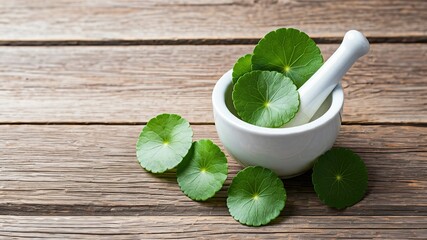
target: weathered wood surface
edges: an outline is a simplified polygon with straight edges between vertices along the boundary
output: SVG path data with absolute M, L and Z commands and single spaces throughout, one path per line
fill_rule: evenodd
M 251 238 L 255 239 L 362 238 L 396 239 L 427 238 L 427 43 L 427 0 L 344 1 L 336 0 L 143 0 L 43 1 L 9 0 L 0 3 L 0 239 L 43 238 L 103 239 L 178 238 L 234 239 Z M 216 80 L 231 67 L 238 57 L 252 50 L 254 43 L 270 30 L 293 26 L 305 31 L 318 42 L 326 59 L 335 50 L 343 35 L 349 29 L 359 29 L 373 42 L 370 54 L 357 62 L 343 80 L 346 100 L 343 117 L 344 125 L 335 145 L 351 148 L 365 160 L 369 174 L 369 187 L 365 198 L 353 207 L 338 212 L 319 202 L 312 188 L 310 172 L 292 179 L 284 180 L 288 195 L 286 206 L 280 217 L 271 224 L 261 228 L 252 228 L 240 225 L 229 214 L 225 204 L 227 188 L 240 167 L 229 155 L 230 173 L 224 186 L 215 197 L 204 203 L 191 201 L 180 191 L 173 171 L 158 176 L 148 173 L 139 167 L 135 155 L 135 142 L 144 122 L 160 112 L 176 112 L 194 123 L 195 139 L 210 138 L 222 147 L 214 129 L 210 96 Z
M 189 217 L 127 216 L 123 217 L 115 216 L 78 216 L 54 217 L 42 216 L 38 217 L 30 216 L 0 216 L 1 227 L 0 237 L 9 239 L 13 237 L 26 238 L 83 239 L 138 239 L 142 238 L 157 239 L 161 238 L 172 239 L 192 239 L 196 238 L 211 239 L 258 239 L 262 238 L 275 239 L 339 238 L 362 239 L 372 238 L 385 239 L 423 239 L 427 234 L 427 219 L 423 217 L 358 217 L 354 216 L 350 217 L 341 216 L 337 217 L 311 216 L 303 216 L 281 217 L 275 220 L 271 225 L 258 228 L 252 228 L 240 225 L 229 216 L 195 216 Z
M 218 78 L 231 67 L 237 58 L 253 49 L 253 45 L 223 45 L 195 46 L 182 45 L 176 46 L 81 47 L 0 47 L 0 122 L 19 123 L 84 123 L 88 122 L 117 123 L 143 123 L 161 112 L 174 112 L 180 114 L 192 122 L 205 123 L 212 123 L 211 92 Z M 427 87 L 425 77 L 427 73 L 427 44 L 373 44 L 369 55 L 357 62 L 345 77 L 343 83 L 346 99 L 343 119 L 345 123 L 427 123 Z M 337 48 L 336 44 L 320 45 L 326 59 Z
M 290 26 L 297 27 L 317 38 L 340 38 L 348 29 L 358 29 L 371 37 L 402 37 L 402 39 L 427 39 L 427 4 L 426 0 L 394 0 L 360 1 L 350 0 L 346 1 L 336 0 L 332 1 L 318 0 L 303 1 L 291 0 L 173 0 L 127 0 L 118 2 L 113 0 L 79 1 L 59 0 L 43 1 L 10 0 L 0 3 L 0 43 L 7 44 L 17 41 L 26 41 L 30 44 L 42 40 L 59 41 L 146 40 L 155 42 L 164 39 L 186 39 L 191 42 L 195 39 L 245 39 L 260 38 L 266 33 L 279 27 Z
M 135 142 L 142 126 L 68 125 L 59 126 L 27 125 L 1 125 L 0 156 L 0 213 L 16 215 L 143 215 L 158 216 L 162 215 L 229 216 L 225 203 L 227 190 L 232 178 L 241 167 L 229 156 L 230 173 L 222 190 L 212 199 L 204 203 L 195 202 L 186 197 L 180 190 L 173 172 L 161 175 L 153 175 L 140 168 L 135 156 Z M 365 160 L 369 174 L 369 190 L 363 201 L 344 211 L 333 210 L 320 203 L 312 188 L 310 173 L 284 181 L 288 194 L 288 201 L 282 216 L 327 215 L 334 216 L 339 215 L 398 216 L 427 215 L 427 128 L 404 126 L 353 126 L 343 126 L 336 145 L 351 148 Z M 197 125 L 193 127 L 196 139 L 211 138 L 222 147 L 213 126 Z

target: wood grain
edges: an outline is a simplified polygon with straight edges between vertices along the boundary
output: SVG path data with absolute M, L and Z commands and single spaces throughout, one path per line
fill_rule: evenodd
M 69 125 L 59 126 L 19 125 L 1 125 L 2 136 L 0 142 L 0 210 L 1 214 L 22 215 L 148 215 L 152 216 L 169 215 L 205 215 L 225 216 L 229 215 L 225 203 L 227 190 L 232 178 L 240 168 L 229 155 L 230 173 L 224 187 L 213 199 L 201 203 L 192 201 L 181 193 L 174 173 L 170 172 L 162 175 L 154 175 L 142 170 L 136 160 L 134 146 L 142 126 Z M 366 215 L 371 216 L 388 215 L 427 215 L 427 128 L 403 126 L 343 126 L 336 145 L 351 148 L 361 156 L 366 163 L 369 174 L 369 188 L 365 199 L 356 205 L 344 211 L 333 210 L 320 203 L 312 189 L 310 173 L 284 181 L 288 195 L 287 205 L 282 215 L 286 216 L 345 215 Z M 193 126 L 195 139 L 210 138 L 221 146 L 213 126 Z
M 338 238 L 427 239 L 427 56 L 427 0 L 381 0 L 367 1 L 345 0 L 112 0 L 72 1 L 68 0 L 44 1 L 11 0 L 0 3 L 0 239 L 46 238 L 53 239 L 243 239 L 309 239 Z M 319 201 L 313 190 L 310 172 L 296 178 L 284 180 L 288 196 L 285 209 L 273 223 L 260 229 L 242 226 L 229 215 L 226 205 L 227 190 L 232 179 L 241 168 L 228 154 L 230 173 L 223 188 L 208 202 L 193 202 L 180 191 L 174 171 L 159 175 L 150 174 L 140 168 L 135 156 L 135 143 L 143 124 L 162 111 L 179 113 L 193 123 L 195 139 L 210 138 L 224 149 L 216 135 L 211 108 L 211 93 L 216 80 L 231 67 L 238 57 L 252 51 L 253 46 L 265 33 L 280 27 L 295 27 L 305 31 L 319 43 L 325 58 L 330 56 L 346 31 L 358 28 L 373 42 L 370 54 L 357 62 L 343 80 L 346 99 L 343 116 L 344 125 L 335 145 L 351 148 L 365 160 L 369 175 L 369 186 L 365 198 L 353 207 L 339 211 L 327 207 Z
M 426 39 L 427 31 L 427 3 L 423 0 L 396 0 L 358 1 L 354 0 L 342 1 L 311 0 L 307 1 L 287 0 L 217 0 L 213 1 L 203 0 L 176 0 L 172 1 L 162 0 L 127 0 L 118 2 L 113 0 L 81 1 L 60 0 L 52 1 L 39 1 L 11 0 L 3 2 L 0 6 L 0 41 L 4 44 L 16 41 L 26 41 L 30 43 L 36 41 L 87 41 L 180 39 L 237 39 L 260 38 L 268 32 L 279 27 L 290 26 L 296 27 L 317 38 L 342 37 L 345 32 L 351 29 L 357 29 L 372 37 L 397 37 Z
M 0 216 L 2 227 L 0 231 L 0 237 L 9 238 L 15 237 L 24 238 L 29 237 L 33 238 L 102 239 L 157 239 L 161 238 L 172 239 L 192 239 L 196 238 L 211 239 L 253 239 L 266 238 L 271 239 L 344 238 L 357 239 L 366 238 L 393 239 L 424 239 L 427 235 L 427 219 L 423 217 L 338 217 L 331 218 L 318 216 L 304 217 L 281 217 L 277 219 L 270 225 L 258 228 L 243 226 L 233 220 L 231 216 L 162 217 L 155 216 L 115 217 L 108 216 L 60 217 L 5 216 Z
M 192 122 L 205 123 L 212 123 L 211 93 L 216 80 L 225 72 L 232 67 L 238 57 L 253 50 L 253 46 L 244 45 L 220 46 L 142 46 L 120 47 L 0 47 L 0 122 L 15 123 L 143 123 L 161 112 L 174 112 L 180 114 Z M 427 123 L 427 87 L 425 83 L 427 74 L 427 44 L 376 44 L 372 46 L 370 54 L 356 63 L 343 80 L 346 99 L 343 118 L 345 123 Z M 334 44 L 330 45 L 320 45 L 326 59 L 338 47 Z

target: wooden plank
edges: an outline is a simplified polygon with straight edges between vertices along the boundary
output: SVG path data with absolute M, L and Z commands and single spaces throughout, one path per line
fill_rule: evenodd
M 281 217 L 275 220 L 273 224 L 258 228 L 243 226 L 233 220 L 231 216 L 222 216 L 162 217 L 154 216 L 150 217 L 142 216 L 127 217 L 99 216 L 95 217 L 87 216 L 46 217 L 22 216 L 0 216 L 0 220 L 2 227 L 0 231 L 0 237 L 10 238 L 17 237 L 22 238 L 29 237 L 33 238 L 102 239 L 129 239 L 142 238 L 157 239 L 161 238 L 176 239 L 192 239 L 196 238 L 211 239 L 258 239 L 262 238 L 275 239 L 290 239 L 349 238 L 353 239 L 368 238 L 393 239 L 424 239 L 427 235 L 427 219 L 423 217 L 395 217 L 391 216 L 379 217 L 317 217 Z
M 227 190 L 232 178 L 241 167 L 228 155 L 230 169 L 228 178 L 222 190 L 212 199 L 206 202 L 193 202 L 180 191 L 174 172 L 158 175 L 153 175 L 141 169 L 135 158 L 135 142 L 142 126 L 70 125 L 54 125 L 50 126 L 30 125 L 1 125 L 0 156 L 0 213 L 15 215 L 215 215 L 229 216 L 225 203 Z M 363 201 L 344 211 L 333 210 L 320 203 L 312 188 L 310 173 L 284 181 L 288 196 L 286 207 L 282 215 L 286 216 L 315 215 L 368 215 L 372 216 L 385 215 L 415 215 L 422 216 L 427 214 L 427 128 L 404 126 L 343 126 L 336 145 L 351 148 L 365 160 L 369 174 L 369 190 Z M 199 125 L 194 127 L 195 139 L 210 138 L 221 146 L 213 126 Z
M 321 0 L 300 1 L 292 0 L 205 0 L 201 1 L 197 0 L 129 0 L 117 2 L 113 0 L 79 1 L 58 0 L 54 1 L 40 1 L 12 0 L 0 4 L 0 41 L 5 44 L 15 41 L 67 41 L 132 40 L 175 39 L 242 39 L 259 38 L 274 29 L 285 26 L 291 26 L 299 28 L 318 38 L 331 37 L 341 37 L 349 29 L 359 29 L 371 37 L 400 37 L 425 39 L 427 34 L 427 3 L 423 0 L 379 0 L 362 2 L 353 0 L 343 2 L 338 0 L 331 1 Z
M 142 46 L 118 47 L 0 47 L 0 122 L 19 123 L 45 123 L 49 122 L 70 123 L 94 122 L 123 123 L 144 123 L 157 114 L 164 112 L 174 112 L 180 114 L 192 122 L 213 123 L 211 93 L 216 80 L 225 72 L 232 67 L 238 57 L 253 50 L 253 46 L 244 45 L 220 46 Z M 374 44 L 369 55 L 355 64 L 344 79 L 344 84 L 346 99 L 343 120 L 347 123 L 376 123 L 380 122 L 401 123 L 427 123 L 427 88 L 425 83 L 427 74 L 427 44 Z M 319 45 L 326 59 L 338 47 L 334 45 Z

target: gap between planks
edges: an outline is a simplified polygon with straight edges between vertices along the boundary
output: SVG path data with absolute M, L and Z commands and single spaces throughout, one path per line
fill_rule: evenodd
M 97 125 L 104 126 L 102 125 L 110 126 L 108 125 L 115 126 L 136 126 L 140 125 L 142 126 L 147 124 L 147 122 L 0 122 L 0 125 L 39 125 L 43 126 L 48 125 L 86 125 L 90 126 L 91 125 Z M 342 122 L 341 125 L 348 126 L 404 126 L 423 127 L 427 127 L 427 123 L 411 122 L 354 122 Z M 191 125 L 201 126 L 202 125 L 210 126 L 216 124 L 213 122 L 190 122 Z
M 3 46 L 133 46 L 156 45 L 252 45 L 257 44 L 260 39 L 258 38 L 235 38 L 231 39 L 150 39 L 128 40 L 124 39 L 110 40 L 0 40 L 0 47 Z M 371 44 L 396 43 L 404 43 L 408 44 L 415 43 L 427 43 L 427 36 L 394 36 L 390 37 L 384 36 L 379 36 L 377 37 L 368 37 L 368 39 Z M 336 44 L 341 43 L 342 38 L 336 37 L 313 37 L 312 39 L 318 44 Z

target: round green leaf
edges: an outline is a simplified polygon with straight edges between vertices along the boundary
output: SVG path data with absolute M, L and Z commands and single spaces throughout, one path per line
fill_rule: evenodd
M 340 209 L 354 205 L 362 199 L 366 191 L 368 183 L 368 176 L 366 166 L 360 157 L 349 149 L 341 148 L 333 148 L 318 158 L 318 159 L 313 168 L 312 179 L 315 191 L 322 202 L 331 207 Z
M 282 126 L 294 117 L 299 108 L 299 96 L 296 87 L 290 79 L 283 74 L 271 71 L 252 71 L 242 76 L 234 86 L 232 95 L 233 103 L 238 115 L 245 121 L 252 124 L 263 127 L 271 127 L 273 128 Z
M 252 66 L 253 70 L 268 70 L 282 72 L 292 80 L 296 84 L 298 88 L 302 86 L 320 67 L 323 63 L 323 58 L 319 49 L 314 41 L 305 33 L 293 28 L 283 28 L 271 32 L 261 39 L 256 47 L 255 47 L 252 58 Z
M 232 80 L 233 84 L 237 84 L 236 83 L 240 77 L 244 75 L 246 73 L 251 71 L 252 70 L 251 63 L 252 54 L 247 54 L 238 59 L 233 68 L 232 76 Z
M 286 192 L 282 181 L 277 176 L 277 175 L 267 168 L 250 166 L 246 168 L 238 173 L 233 179 L 228 191 L 227 205 L 230 213 L 236 220 L 243 224 L 251 226 L 256 226 L 265 225 L 277 217 L 285 206 L 286 196 Z
M 216 192 L 220 190 L 227 177 L 228 169 L 226 155 L 221 151 L 219 147 L 210 140 L 204 139 L 193 143 L 192 148 L 183 161 L 178 165 L 177 172 L 177 181 L 182 191 L 189 197 L 194 200 L 203 201 L 215 195 Z
M 161 114 L 150 120 L 141 132 L 137 142 L 136 149 L 137 158 L 143 168 L 154 173 L 160 173 L 175 167 L 181 162 L 191 146 L 193 132 L 187 120 L 176 114 Z

